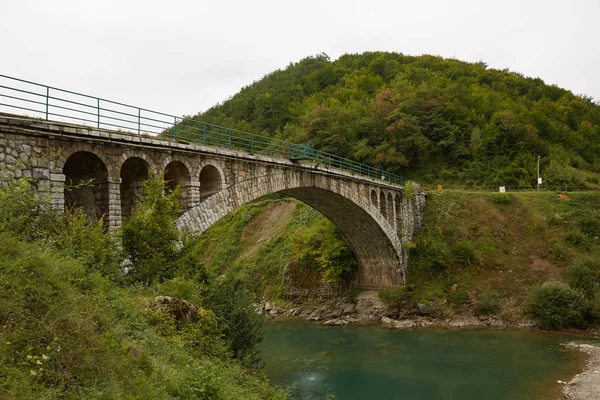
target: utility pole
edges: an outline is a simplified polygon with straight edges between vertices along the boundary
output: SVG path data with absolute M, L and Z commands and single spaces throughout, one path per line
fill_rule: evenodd
M 542 156 L 538 156 L 537 159 L 537 188 L 539 191 L 540 183 L 540 157 Z

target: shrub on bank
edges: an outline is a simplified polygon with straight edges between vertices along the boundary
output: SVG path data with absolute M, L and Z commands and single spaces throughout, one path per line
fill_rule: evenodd
M 573 288 L 581 290 L 587 299 L 592 299 L 599 288 L 599 276 L 598 269 L 594 267 L 593 263 L 587 260 L 578 257 L 573 263 L 567 272 L 568 285 Z
M 557 281 L 545 282 L 542 286 L 534 289 L 529 295 L 526 302 L 525 310 L 533 319 L 539 328 L 551 330 L 557 330 L 571 328 L 583 328 L 587 326 L 591 317 L 591 310 L 589 302 L 585 299 L 584 295 L 580 290 L 574 289 L 562 282 Z
M 498 313 L 500 309 L 501 301 L 500 297 L 497 293 L 493 292 L 486 292 L 481 294 L 475 302 L 476 311 L 478 315 L 489 315 Z

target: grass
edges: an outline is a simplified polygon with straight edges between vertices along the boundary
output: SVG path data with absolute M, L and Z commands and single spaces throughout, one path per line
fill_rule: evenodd
M 172 398 L 223 399 L 272 399 L 285 398 L 284 394 L 270 387 L 260 374 L 251 373 L 240 364 L 227 358 L 204 355 L 190 348 L 182 335 L 167 335 L 144 314 L 143 304 L 151 297 L 178 289 L 180 294 L 185 292 L 183 281 L 150 286 L 119 287 L 98 273 L 89 271 L 81 262 L 38 244 L 24 243 L 7 235 L 0 237 L 0 399 L 81 398 L 108 399 L 168 399 Z
M 442 304 L 450 303 L 455 294 L 448 292 L 447 288 L 450 283 L 463 287 L 470 301 L 455 304 L 454 309 L 472 308 L 479 294 L 492 288 L 502 300 L 503 312 L 512 317 L 521 313 L 523 303 L 531 290 L 546 281 L 566 279 L 566 271 L 575 257 L 583 255 L 597 258 L 600 253 L 600 242 L 596 233 L 595 221 L 600 220 L 600 194 L 591 192 L 573 192 L 566 195 L 556 192 L 521 192 L 502 195 L 487 193 L 454 191 L 430 193 L 425 212 L 424 227 L 417 237 L 415 248 L 411 251 L 408 269 L 408 281 L 415 286 L 416 297 L 422 300 Z

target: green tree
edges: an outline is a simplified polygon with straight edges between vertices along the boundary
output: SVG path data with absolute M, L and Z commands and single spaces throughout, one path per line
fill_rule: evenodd
M 128 280 L 133 281 L 147 282 L 158 281 L 171 277 L 174 269 L 173 265 L 178 254 L 177 245 L 180 240 L 180 234 L 175 225 L 177 215 L 179 188 L 171 192 L 166 190 L 166 184 L 162 176 L 157 179 L 150 177 L 143 184 L 143 191 L 139 202 L 131 218 L 124 223 L 122 229 L 122 238 L 123 248 L 131 263 L 127 274 Z

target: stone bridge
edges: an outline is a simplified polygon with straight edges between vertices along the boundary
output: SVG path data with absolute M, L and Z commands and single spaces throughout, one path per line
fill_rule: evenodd
M 425 199 L 424 194 L 417 190 L 415 195 L 405 196 L 401 187 L 308 162 L 272 158 L 236 151 L 207 147 L 150 136 L 143 136 L 64 123 L 31 119 L 4 114 L 0 118 L 0 179 L 2 183 L 22 177 L 32 178 L 39 190 L 49 192 L 54 205 L 60 208 L 77 206 L 83 208 L 90 218 L 103 217 L 107 227 L 117 227 L 131 215 L 149 169 L 156 177 L 163 172 L 169 188 L 181 187 L 180 205 L 182 212 L 177 225 L 182 230 L 201 233 L 237 207 L 272 193 L 281 193 L 310 205 L 333 222 L 353 250 L 359 263 L 359 283 L 363 288 L 376 289 L 405 284 L 406 253 L 403 249 L 403 241 L 411 241 L 414 231 L 420 227 Z

